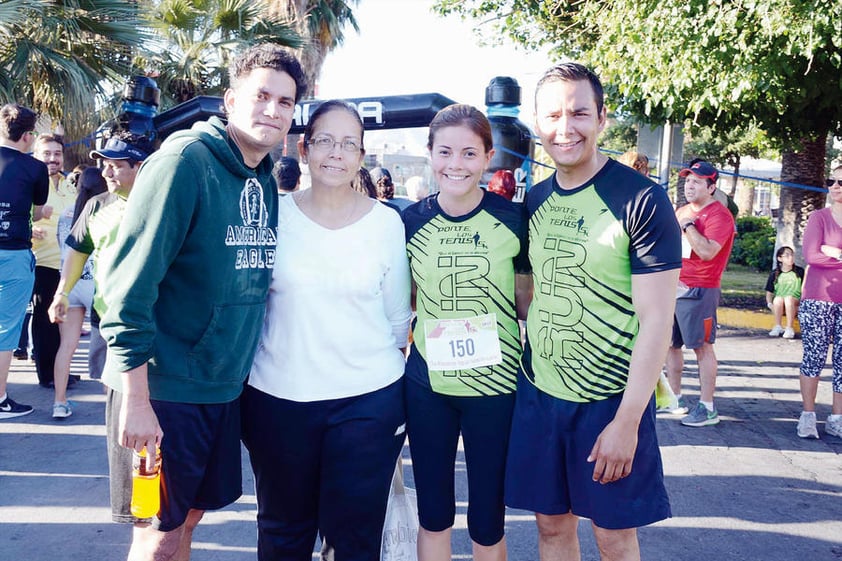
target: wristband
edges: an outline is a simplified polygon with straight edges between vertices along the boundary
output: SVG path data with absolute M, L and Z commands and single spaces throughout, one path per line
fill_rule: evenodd
M 63 291 L 62 292 L 58 292 L 57 291 L 56 296 L 61 296 L 67 298 L 69 294 Z
M 682 229 L 682 232 L 686 232 L 686 231 L 690 226 L 694 226 L 696 221 L 692 220 L 683 225 L 681 229 Z

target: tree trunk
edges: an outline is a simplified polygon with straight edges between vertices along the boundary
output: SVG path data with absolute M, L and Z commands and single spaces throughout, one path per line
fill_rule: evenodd
M 754 211 L 755 192 L 756 182 L 753 180 L 748 180 L 744 179 L 741 183 L 735 201 L 739 208 L 739 216 L 754 216 Z
M 801 251 L 803 233 L 808 217 L 814 210 L 824 208 L 826 200 L 826 193 L 793 187 L 781 186 L 780 208 L 778 216 L 776 248 L 784 245 L 794 247 L 797 263 L 803 266 L 803 257 Z M 814 139 L 803 140 L 801 149 L 797 151 L 787 151 L 783 153 L 781 176 L 781 181 L 822 188 L 824 181 L 827 133 L 824 131 Z
M 733 162 L 734 173 L 731 179 L 731 185 L 729 195 L 732 199 L 735 198 L 737 186 L 739 178 L 741 159 L 739 155 L 737 155 Z

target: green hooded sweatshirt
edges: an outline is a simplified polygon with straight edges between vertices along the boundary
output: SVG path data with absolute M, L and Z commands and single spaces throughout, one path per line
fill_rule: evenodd
M 270 157 L 264 158 L 256 169 L 248 168 L 220 119 L 213 118 L 173 135 L 140 167 L 113 250 L 104 264 L 102 293 L 106 309 L 100 328 L 109 345 L 103 383 L 122 392 L 121 373 L 147 363 L 151 399 L 187 403 L 225 403 L 238 397 L 252 362 L 264 318 L 265 304 L 274 264 L 277 230 L 277 196 Z

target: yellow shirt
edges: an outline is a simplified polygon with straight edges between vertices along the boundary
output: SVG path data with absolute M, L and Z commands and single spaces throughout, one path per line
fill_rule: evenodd
M 36 258 L 36 265 L 59 270 L 61 261 L 60 248 L 57 238 L 57 231 L 58 219 L 67 207 L 75 204 L 76 194 L 75 188 L 70 185 L 63 176 L 59 175 L 57 181 L 55 176 L 50 176 L 50 188 L 46 205 L 51 206 L 53 210 L 50 217 L 33 223 L 33 228 L 40 228 L 45 234 L 43 239 L 32 238 L 32 250 Z

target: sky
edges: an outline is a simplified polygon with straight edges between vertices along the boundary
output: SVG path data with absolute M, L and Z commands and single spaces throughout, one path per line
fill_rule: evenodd
M 531 125 L 531 102 L 535 83 L 543 72 L 552 62 L 545 52 L 530 52 L 509 42 L 502 46 L 482 47 L 473 31 L 475 23 L 452 16 L 445 18 L 431 12 L 432 0 L 361 0 L 353 10 L 360 29 L 359 34 L 346 25 L 344 44 L 327 56 L 317 86 L 317 98 L 324 99 L 437 92 L 457 102 L 469 103 L 485 111 L 484 97 L 486 85 L 496 76 L 509 76 L 515 78 L 521 87 L 522 111 L 519 119 Z M 369 149 L 382 141 L 405 146 L 409 152 L 419 154 L 427 152 L 423 147 L 427 132 L 423 129 L 405 131 L 366 133 L 366 144 Z

